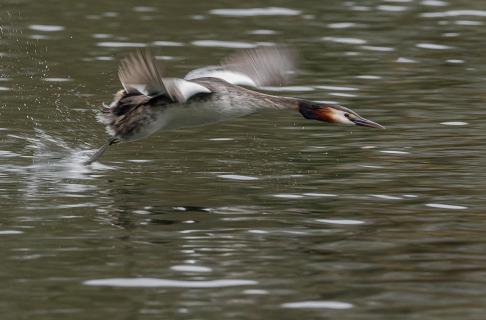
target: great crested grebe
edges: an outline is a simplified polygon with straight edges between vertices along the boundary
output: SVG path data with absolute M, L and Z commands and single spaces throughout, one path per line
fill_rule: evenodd
M 163 77 L 163 69 L 148 50 L 139 50 L 132 53 L 122 60 L 119 68 L 118 75 L 124 89 L 116 93 L 113 101 L 109 106 L 105 105 L 98 119 L 106 125 L 110 138 L 85 164 L 90 164 L 98 159 L 110 145 L 119 142 L 138 140 L 149 136 L 157 131 L 204 125 L 250 114 L 260 110 L 289 110 L 299 112 L 307 119 L 377 128 L 385 128 L 379 124 L 361 117 L 355 112 L 342 106 L 289 97 L 283 97 L 265 94 L 245 88 L 278 85 L 286 81 L 295 70 L 295 54 L 291 49 L 280 47 L 262 47 L 239 52 L 224 59 L 220 65 L 200 68 L 189 72 L 183 79 Z

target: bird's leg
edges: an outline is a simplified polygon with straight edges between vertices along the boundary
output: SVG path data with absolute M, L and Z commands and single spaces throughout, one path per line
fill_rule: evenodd
M 83 162 L 84 165 L 89 165 L 98 160 L 108 148 L 111 145 L 120 141 L 116 138 L 111 138 L 102 146 L 96 151 L 96 153 L 91 156 L 87 161 Z

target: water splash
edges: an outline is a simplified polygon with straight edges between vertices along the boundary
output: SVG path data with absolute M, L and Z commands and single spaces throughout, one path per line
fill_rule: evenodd
M 93 151 L 69 146 L 65 141 L 58 137 L 53 136 L 36 127 L 34 137 L 9 135 L 10 137 L 25 141 L 26 145 L 23 155 L 31 153 L 31 164 L 25 165 L 10 165 L 7 169 L 11 172 L 15 172 L 23 177 L 21 179 L 26 185 L 20 190 L 26 200 L 36 199 L 55 194 L 59 196 L 66 195 L 90 192 L 96 189 L 94 185 L 78 182 L 94 179 L 101 172 L 114 169 L 114 167 L 95 163 L 91 166 L 86 166 L 82 163 L 88 159 Z

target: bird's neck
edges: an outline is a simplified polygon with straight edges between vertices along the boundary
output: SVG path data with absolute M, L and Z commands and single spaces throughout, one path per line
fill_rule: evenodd
M 253 97 L 254 101 L 253 102 L 257 105 L 259 109 L 266 110 L 283 110 L 298 111 L 301 99 L 291 97 L 279 96 L 264 94 L 259 92 Z

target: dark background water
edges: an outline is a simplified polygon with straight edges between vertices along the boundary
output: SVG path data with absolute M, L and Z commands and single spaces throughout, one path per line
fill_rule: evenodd
M 0 310 L 4 319 L 319 319 L 484 319 L 486 290 L 485 195 L 484 157 L 486 58 L 484 54 L 486 11 L 481 1 L 452 0 L 350 1 L 105 1 L 1 1 L 0 6 L 0 198 L 2 207 L 0 221 Z M 103 127 L 95 119 L 96 111 L 120 86 L 116 76 L 118 60 L 135 47 L 149 46 L 168 66 L 170 76 L 181 76 L 193 68 L 213 63 L 238 49 L 281 42 L 300 50 L 300 72 L 291 87 L 269 88 L 271 93 L 338 102 L 389 128 L 384 131 L 326 125 L 287 112 L 258 114 L 221 124 L 154 135 L 149 139 L 112 148 L 99 163 L 86 167 L 80 164 L 106 139 Z

